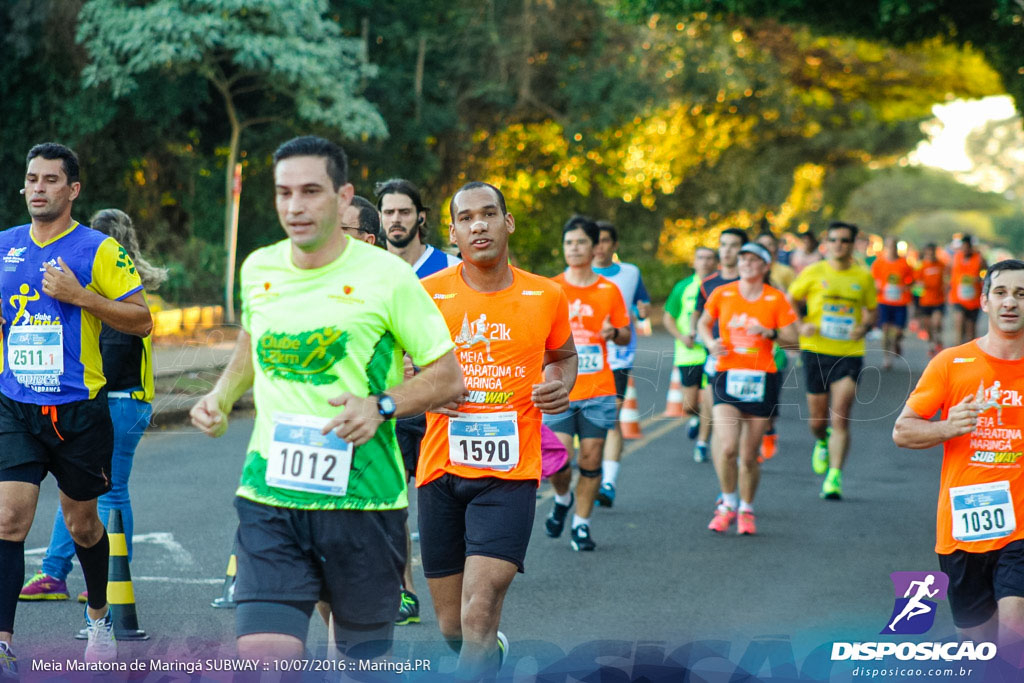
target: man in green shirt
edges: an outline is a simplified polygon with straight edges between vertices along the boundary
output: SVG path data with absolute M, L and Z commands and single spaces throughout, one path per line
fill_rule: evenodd
M 236 632 L 239 657 L 269 661 L 302 657 L 311 612 L 320 597 L 331 603 L 338 651 L 352 659 L 371 659 L 389 650 L 405 558 L 404 529 L 408 504 L 404 470 L 396 442 L 393 417 L 422 413 L 463 395 L 464 387 L 446 324 L 414 274 L 398 257 L 346 235 L 337 225 L 353 198 L 344 150 L 324 139 L 306 136 L 284 143 L 274 154 L 276 209 L 287 239 L 252 253 L 241 267 L 242 326 L 232 359 L 212 391 L 191 410 L 192 423 L 212 437 L 223 435 L 233 403 L 252 386 L 257 414 L 235 502 L 239 517 Z M 423 372 L 402 383 L 402 357 L 407 352 Z
M 710 415 L 701 415 L 699 396 L 704 383 L 703 367 L 707 359 L 707 351 L 691 333 L 691 318 L 695 313 L 697 301 L 702 281 L 716 271 L 718 263 L 716 251 L 707 247 L 697 247 L 694 256 L 694 274 L 677 283 L 668 297 L 663 316 L 663 326 L 675 339 L 674 365 L 679 369 L 683 391 L 683 409 L 690 417 L 690 436 L 697 436 L 693 459 L 697 462 L 705 462 L 708 458 L 708 441 L 711 428 Z

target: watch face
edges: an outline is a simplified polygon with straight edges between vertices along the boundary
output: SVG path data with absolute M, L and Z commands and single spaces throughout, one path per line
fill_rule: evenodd
M 396 405 L 394 399 L 391 397 L 383 394 L 378 401 L 379 412 L 383 415 L 389 417 L 395 413 L 396 409 Z

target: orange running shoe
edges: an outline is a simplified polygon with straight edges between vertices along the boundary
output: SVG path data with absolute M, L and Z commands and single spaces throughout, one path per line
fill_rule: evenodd
M 755 515 L 751 512 L 744 511 L 739 513 L 737 521 L 737 533 L 741 535 L 756 535 L 756 526 Z
M 719 505 L 716 509 L 715 514 L 707 529 L 720 533 L 725 533 L 737 516 L 735 510 L 725 505 Z
M 777 451 L 777 443 L 778 435 L 774 433 L 770 434 L 765 434 L 763 437 L 757 462 L 762 463 L 774 457 Z

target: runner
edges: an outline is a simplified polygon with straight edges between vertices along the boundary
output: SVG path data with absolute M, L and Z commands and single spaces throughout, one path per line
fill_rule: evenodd
M 769 230 L 765 229 L 757 236 L 756 241 L 767 249 L 772 258 L 771 268 L 768 283 L 785 293 L 796 277 L 795 271 L 788 266 L 777 262 L 779 243 L 774 234 Z M 763 438 L 758 457 L 758 462 L 764 462 L 772 458 L 776 454 L 778 437 L 775 427 L 775 423 L 779 416 L 780 408 L 777 406 L 771 417 L 768 428 Z M 776 344 L 774 351 L 775 360 L 780 378 L 784 382 L 789 359 L 786 351 Z
M 150 422 L 155 388 L 152 361 L 153 356 L 151 335 L 144 338 L 125 334 L 104 324 L 99 339 L 109 408 L 113 429 L 113 448 L 110 477 L 112 490 L 98 498 L 98 515 L 102 524 L 108 525 L 110 509 L 118 509 L 121 515 L 128 559 L 130 563 L 133 553 L 133 516 L 128 484 L 136 448 Z M 73 540 L 66 526 L 62 512 L 58 508 L 41 570 L 23 586 L 19 598 L 26 601 L 65 600 L 70 597 L 66 582 L 75 552 Z M 139 255 L 138 239 L 131 218 L 119 209 L 105 209 L 93 215 L 89 223 L 93 229 L 111 237 L 124 248 L 135 267 L 147 292 L 155 292 L 167 277 L 167 269 L 155 267 Z M 78 595 L 78 602 L 87 603 L 87 591 Z
M 943 348 L 942 341 L 943 319 L 945 311 L 946 275 L 946 267 L 937 257 L 938 252 L 936 243 L 928 243 L 925 247 L 921 261 L 914 275 L 921 288 L 917 310 L 928 336 L 930 354 L 935 355 Z
M 852 257 L 853 243 L 859 230 L 856 225 L 833 221 L 827 231 L 828 259 L 810 266 L 799 274 L 789 291 L 791 298 L 805 308 L 800 327 L 800 344 L 809 412 L 808 426 L 817 440 L 812 453 L 812 466 L 815 474 L 826 474 L 820 496 L 829 500 L 840 500 L 842 496 L 842 471 L 850 446 L 849 422 L 865 348 L 864 336 L 875 322 L 876 294 L 873 278 L 867 269 L 855 263 Z
M 791 253 L 789 264 L 797 274 L 810 265 L 823 260 L 818 240 L 814 233 L 808 230 L 798 234 L 799 247 Z
M 796 315 L 783 293 L 765 282 L 772 260 L 769 251 L 755 242 L 741 247 L 739 264 L 740 280 L 716 288 L 709 298 L 698 323 L 701 337 L 716 365 L 713 383 L 714 410 L 713 460 L 721 488 L 721 502 L 707 528 L 723 534 L 735 520 L 739 535 L 752 535 L 757 532 L 753 503 L 760 477 L 759 449 L 776 407 L 781 383 L 774 357 L 774 345 L 776 341 L 785 346 L 795 346 L 797 341 Z M 721 336 L 715 337 L 712 327 L 717 321 Z
M 425 243 L 427 210 L 423 203 L 418 188 L 406 179 L 392 179 L 376 185 L 377 206 L 385 229 L 388 250 L 411 265 L 416 275 L 421 279 L 459 263 L 458 259 Z M 408 480 L 412 480 L 415 475 L 421 442 L 426 428 L 426 417 L 422 414 L 414 414 L 396 421 L 396 432 Z M 415 592 L 414 577 L 412 569 L 412 537 L 407 523 L 405 532 L 407 562 L 403 572 L 400 608 L 396 624 L 403 625 L 420 622 L 419 599 Z M 407 371 L 415 373 L 419 370 L 406 358 Z
M 614 225 L 606 221 L 596 221 L 601 237 L 594 250 L 593 271 L 608 278 L 618 286 L 630 315 L 630 343 L 624 347 L 609 341 L 606 345 L 608 361 L 615 380 L 616 404 L 616 420 L 614 428 L 608 431 L 604 449 L 602 468 L 602 483 L 595 498 L 600 506 L 613 507 L 616 495 L 616 486 L 623 446 L 621 429 L 618 417 L 621 410 L 629 378 L 636 356 L 636 329 L 633 318 L 643 320 L 648 317 L 650 300 L 638 267 L 630 263 L 618 262 L 614 259 L 618 246 L 618 234 Z
M 592 271 L 593 251 L 599 240 L 599 232 L 592 220 L 575 215 L 563 226 L 563 252 L 568 268 L 553 279 L 563 287 L 569 300 L 569 318 L 577 351 L 579 368 L 577 379 L 570 395 L 571 406 L 565 414 L 544 416 L 543 421 L 558 437 L 571 455 L 574 451 L 573 436 L 580 438 L 578 465 L 580 474 L 576 488 L 576 503 L 571 530 L 571 547 L 577 551 L 592 551 L 597 547 L 591 535 L 590 516 L 602 473 L 601 460 L 607 431 L 613 427 L 615 419 L 614 378 L 607 362 L 607 340 L 625 347 L 630 341 L 629 318 L 621 294 L 615 284 Z M 566 516 L 575 499 L 570 492 L 571 470 L 568 464 L 550 478 L 555 494 L 554 507 L 545 522 L 547 534 L 554 539 L 563 532 Z
M 747 232 L 738 228 L 726 228 L 719 236 L 719 270 L 703 280 L 699 291 L 694 315 L 690 317 L 691 336 L 698 340 L 697 323 L 704 309 L 705 302 L 715 288 L 739 280 L 738 261 L 740 248 L 748 242 Z M 709 390 L 702 394 L 701 414 L 713 417 L 713 391 Z M 706 434 L 702 436 L 698 432 L 695 454 L 696 459 L 698 449 L 704 461 L 709 450 Z M 704 370 L 709 386 L 713 386 L 715 361 L 708 356 Z M 713 326 L 713 335 L 718 337 L 718 328 L 717 324 Z M 710 431 L 712 425 L 708 425 L 706 432 Z M 688 433 L 692 433 L 692 427 Z
M 277 214 L 288 238 L 250 254 L 241 269 L 242 327 L 231 360 L 214 388 L 191 411 L 192 422 L 210 437 L 224 434 L 232 405 L 251 385 L 257 413 L 235 504 L 239 517 L 237 537 L 236 625 L 238 657 L 270 660 L 302 658 L 310 613 L 321 596 L 331 603 L 338 652 L 355 660 L 382 656 L 390 647 L 405 561 L 403 533 L 407 504 L 407 491 L 391 417 L 419 413 L 460 396 L 464 388 L 444 321 L 415 277 L 399 259 L 339 231 L 339 218 L 353 197 L 343 149 L 323 139 L 309 136 L 286 141 L 273 155 Z M 401 384 L 403 351 L 408 351 L 423 372 Z
M 972 235 L 966 234 L 962 236 L 959 250 L 953 256 L 950 281 L 950 302 L 953 306 L 953 320 L 954 338 L 957 344 L 963 344 L 974 338 L 976 333 L 976 323 L 980 309 L 980 299 L 982 275 L 987 266 L 980 253 L 974 249 Z
M 97 498 L 110 490 L 113 434 L 99 342 L 102 324 L 134 336 L 147 337 L 153 325 L 138 273 L 126 251 L 114 239 L 79 224 L 70 214 L 81 189 L 78 158 L 72 150 L 57 143 L 42 143 L 29 150 L 23 192 L 32 223 L 0 232 L 0 253 L 5 255 L 0 287 L 4 294 L 0 311 L 5 355 L 0 380 L 0 674 L 18 675 L 11 646 L 18 597 L 25 578 L 24 542 L 33 522 L 41 482 L 49 471 L 57 480 L 60 501 L 89 592 L 85 615 L 88 642 L 85 652 L 86 661 L 114 661 L 117 651 L 107 599 L 109 538 L 97 512 Z
M 1021 641 L 1024 636 L 1024 525 L 1020 520 L 1024 511 L 1024 443 L 1019 426 L 1024 422 L 1020 398 L 1024 393 L 1024 305 L 1024 260 L 1005 260 L 992 265 L 982 282 L 981 307 L 988 317 L 988 332 L 976 340 L 942 351 L 930 361 L 896 422 L 892 440 L 902 448 L 926 449 L 943 444 L 943 453 L 936 519 L 936 547 L 940 569 L 949 576 L 948 600 L 961 641 L 999 642 L 1001 648 Z
M 387 244 L 380 220 L 380 215 L 375 206 L 362 196 L 354 196 L 350 205 L 341 216 L 340 227 L 343 232 L 351 237 L 385 249 Z
M 717 254 L 712 248 L 699 247 L 695 250 L 693 266 L 694 273 L 674 286 L 666 302 L 663 317 L 663 326 L 675 339 L 674 365 L 679 369 L 683 391 L 683 410 L 691 416 L 688 421 L 688 435 L 697 437 L 693 458 L 697 462 L 705 462 L 708 458 L 708 441 L 711 429 L 710 413 L 702 412 L 702 393 L 706 393 L 707 379 L 703 370 L 707 357 L 707 351 L 691 333 L 691 319 L 694 315 L 701 283 L 715 271 L 717 264 Z
M 898 239 L 889 235 L 885 240 L 883 251 L 871 265 L 871 270 L 875 283 L 878 300 L 878 323 L 881 327 L 883 335 L 883 369 L 888 370 L 892 368 L 893 356 L 902 357 L 902 338 L 907 323 L 908 309 L 911 299 L 911 289 L 914 279 L 913 269 L 904 257 L 900 256 L 898 249 Z
M 516 225 L 498 188 L 476 181 L 461 187 L 452 198 L 450 235 L 465 259 L 463 264 L 426 279 L 423 284 L 446 319 L 469 391 L 457 405 L 430 413 L 416 476 L 423 564 L 440 629 L 451 648 L 460 654 L 455 677 L 470 680 L 495 673 L 508 651 L 508 641 L 498 629 L 505 595 L 517 571 L 521 573 L 533 524 L 541 469 L 541 414 L 563 413 L 569 406 L 569 393 L 576 376 L 576 357 L 568 317 L 568 300 L 558 284 L 508 265 L 508 240 Z

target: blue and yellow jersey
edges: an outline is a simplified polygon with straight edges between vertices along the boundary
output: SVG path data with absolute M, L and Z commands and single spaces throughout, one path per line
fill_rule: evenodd
M 95 397 L 105 384 L 99 342 L 102 323 L 97 317 L 78 307 L 58 301 L 41 292 L 45 262 L 56 267 L 58 256 L 69 267 L 83 287 L 111 300 L 122 300 L 143 289 L 131 257 L 113 238 L 74 222 L 69 229 L 45 243 L 39 244 L 31 234 L 30 225 L 23 225 L 0 232 L 0 256 L 2 263 L 0 274 L 3 326 L 3 369 L 0 375 L 0 391 L 12 400 L 39 405 L 58 405 Z

